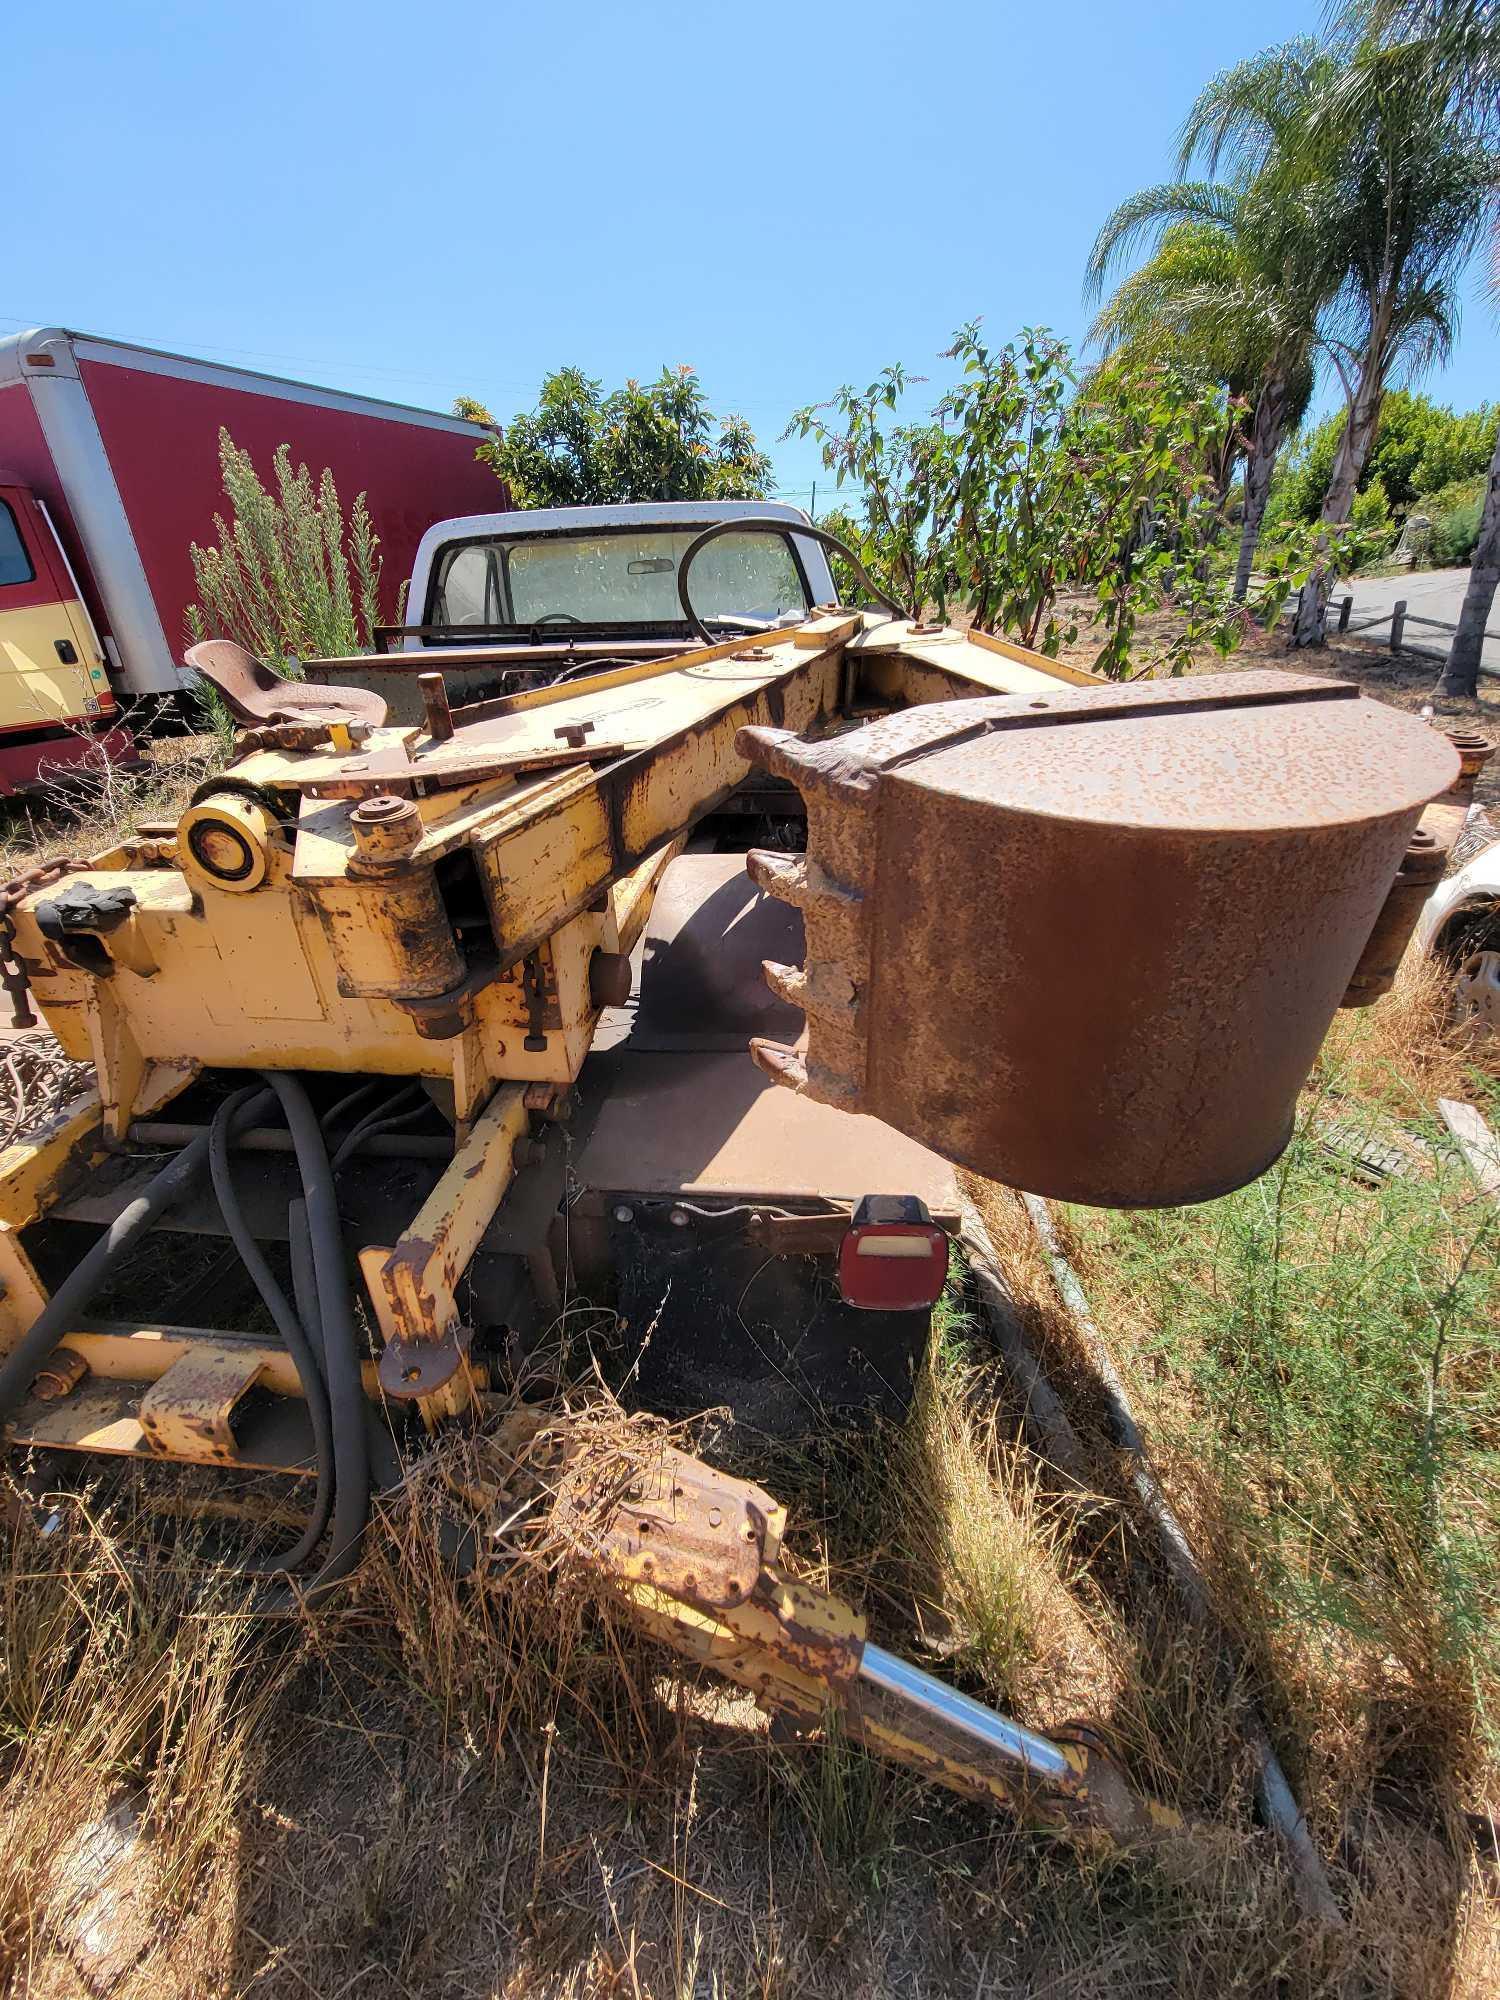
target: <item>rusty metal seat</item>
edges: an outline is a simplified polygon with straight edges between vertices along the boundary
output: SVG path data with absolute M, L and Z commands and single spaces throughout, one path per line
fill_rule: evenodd
M 249 726 L 322 721 L 359 722 L 378 728 L 386 720 L 387 704 L 382 696 L 366 688 L 329 686 L 285 679 L 234 641 L 214 638 L 191 647 L 185 655 L 185 664 L 214 685 L 236 720 Z

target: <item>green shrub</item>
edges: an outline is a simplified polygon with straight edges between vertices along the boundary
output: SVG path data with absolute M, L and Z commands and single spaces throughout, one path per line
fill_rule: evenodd
M 1471 560 L 1478 537 L 1483 505 L 1482 500 L 1476 499 L 1433 518 L 1431 542 L 1432 561 L 1438 566 L 1466 566 Z
M 1458 509 L 1482 502 L 1487 482 L 1486 475 L 1482 473 L 1448 482 L 1435 490 L 1421 494 L 1412 505 L 1411 512 L 1433 521 Z
M 1392 523 L 1390 506 L 1383 482 L 1377 477 L 1366 487 L 1357 493 L 1351 511 L 1351 523 L 1362 531 L 1378 533 L 1391 527 Z
M 1376 438 L 1360 484 L 1364 492 L 1378 479 L 1384 487 L 1389 506 L 1398 514 L 1430 511 L 1419 495 L 1482 475 L 1493 451 L 1498 410 L 1490 403 L 1460 414 L 1415 391 L 1392 390 L 1383 399 Z M 1300 435 L 1283 457 L 1274 482 L 1271 506 L 1276 515 L 1312 522 L 1318 518 L 1346 417 L 1340 409 Z
M 286 443 L 273 453 L 274 494 L 262 481 L 250 456 L 221 427 L 219 445 L 224 491 L 231 505 L 231 520 L 214 515 L 215 544 L 189 549 L 199 601 L 187 609 L 186 624 L 190 644 L 210 636 L 232 638 L 257 657 L 284 672 L 292 659 L 349 654 L 369 650 L 380 613 L 381 560 L 364 493 L 357 494 L 346 520 L 331 472 L 325 468 L 316 486 L 306 465 L 294 467 Z

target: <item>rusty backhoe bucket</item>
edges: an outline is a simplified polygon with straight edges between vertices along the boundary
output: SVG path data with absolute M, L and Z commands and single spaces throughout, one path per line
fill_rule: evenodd
M 1343 684 L 1267 671 L 963 701 L 906 712 L 821 743 L 762 728 L 741 731 L 742 751 L 799 786 L 808 806 L 808 854 L 753 853 L 751 875 L 805 913 L 806 968 L 767 966 L 771 987 L 808 1013 L 807 1049 L 755 1044 L 761 1066 L 818 1099 L 881 1118 L 959 1163 L 1026 1191 L 1101 1206 L 1162 1206 L 1217 1197 L 1261 1174 L 1287 1144 L 1299 1092 L 1375 926 L 1423 804 L 1454 782 L 1459 759 L 1444 736 Z

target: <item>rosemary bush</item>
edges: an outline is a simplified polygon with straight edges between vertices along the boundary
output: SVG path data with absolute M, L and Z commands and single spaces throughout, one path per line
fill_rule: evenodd
M 214 515 L 215 544 L 190 547 L 198 598 L 185 617 L 190 644 L 210 636 L 229 637 L 283 673 L 298 659 L 369 651 L 380 612 L 381 559 L 364 492 L 357 495 L 346 519 L 331 471 L 325 468 L 316 484 L 306 464 L 293 468 L 289 445 L 278 446 L 272 461 L 274 492 L 262 481 L 249 454 L 221 428 L 219 444 L 224 491 L 230 505 L 230 520 Z

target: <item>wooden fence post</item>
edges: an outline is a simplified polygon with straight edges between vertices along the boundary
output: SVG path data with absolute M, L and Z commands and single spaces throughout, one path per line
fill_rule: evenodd
M 1407 600 L 1397 600 L 1394 606 L 1391 619 L 1390 650 L 1394 653 L 1401 649 L 1407 606 Z
M 1352 592 L 1344 596 L 1340 604 L 1338 626 L 1338 631 L 1342 633 L 1346 632 L 1349 625 L 1353 601 Z

